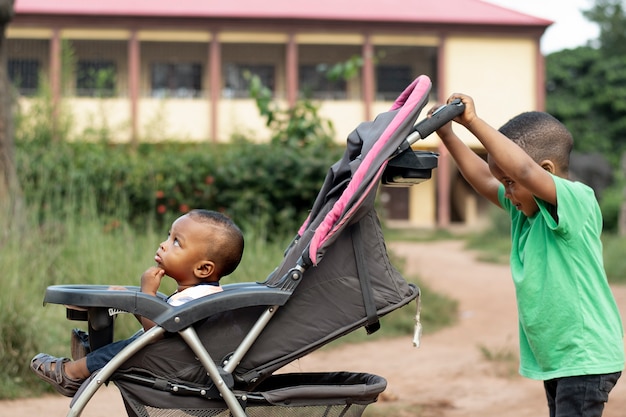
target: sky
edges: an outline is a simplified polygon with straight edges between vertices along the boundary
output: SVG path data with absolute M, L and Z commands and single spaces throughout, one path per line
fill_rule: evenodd
M 504 7 L 531 15 L 555 21 L 544 33 L 541 40 L 541 50 L 543 54 L 547 54 L 565 49 L 575 48 L 586 44 L 588 40 L 597 38 L 599 31 L 597 25 L 588 21 L 582 14 L 581 10 L 590 9 L 593 4 L 593 0 L 482 0 L 490 3 L 497 4 Z

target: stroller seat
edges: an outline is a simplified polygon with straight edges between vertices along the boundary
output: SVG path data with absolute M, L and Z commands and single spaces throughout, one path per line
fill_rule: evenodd
M 113 334 L 113 316 L 121 311 L 147 317 L 157 324 L 126 347 L 103 368 L 84 383 L 72 402 L 68 416 L 77 416 L 102 384 L 113 381 L 120 390 L 129 416 L 227 416 L 314 415 L 312 409 L 323 415 L 360 416 L 366 405 L 374 402 L 387 385 L 384 378 L 376 375 L 350 372 L 275 374 L 283 366 L 362 326 L 370 333 L 379 329 L 379 318 L 419 298 L 419 288 L 405 280 L 389 259 L 380 222 L 374 206 L 379 183 L 404 186 L 427 180 L 438 159 L 435 153 L 413 151 L 410 146 L 462 112 L 462 104 L 448 105 L 431 117 L 414 125 L 427 100 L 432 85 L 428 76 L 419 76 L 398 98 L 390 110 L 372 121 L 362 123 L 349 135 L 344 156 L 330 168 L 308 217 L 285 252 L 283 260 L 264 281 L 223 285 L 224 291 L 173 308 L 162 299 L 140 293 L 137 287 L 127 287 L 128 291 L 108 291 L 106 286 L 59 285 L 48 287 L 43 302 L 69 306 L 67 318 L 88 321 L 91 349 L 111 342 Z

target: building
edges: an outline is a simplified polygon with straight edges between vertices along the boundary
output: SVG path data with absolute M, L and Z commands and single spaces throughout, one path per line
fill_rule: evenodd
M 27 107 L 43 81 L 49 84 L 53 104 L 71 110 L 77 135 L 88 127 L 107 127 L 119 141 L 163 140 L 226 141 L 240 133 L 263 140 L 269 135 L 252 99 L 248 98 L 248 74 L 256 74 L 273 92 L 276 101 L 288 106 L 304 95 L 321 100 L 321 115 L 332 120 L 340 141 L 359 123 L 387 110 L 393 100 L 417 75 L 426 74 L 433 80 L 432 102 L 441 102 L 455 89 L 474 95 L 484 118 L 497 126 L 519 112 L 544 107 L 544 67 L 538 41 L 552 22 L 505 9 L 479 0 L 440 0 L 433 2 L 418 0 L 322 0 L 298 3 L 287 0 L 212 0 L 100 0 L 15 0 L 16 15 L 7 30 L 8 73 L 20 92 L 20 104 Z M 410 189 L 383 189 L 388 201 L 386 217 L 420 227 L 445 226 L 451 222 L 478 223 L 482 207 L 457 174 L 443 149 L 435 179 Z M 355 77 L 330 81 L 324 74 L 338 63 L 356 63 Z M 438 150 L 436 135 L 417 144 L 420 148 Z M 467 134 L 462 137 L 480 152 L 480 145 Z

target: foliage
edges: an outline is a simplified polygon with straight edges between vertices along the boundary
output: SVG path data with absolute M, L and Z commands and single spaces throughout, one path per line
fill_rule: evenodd
M 55 112 L 49 87 L 46 83 L 40 82 L 37 97 L 27 109 L 15 107 L 13 116 L 15 131 L 15 144 L 16 148 L 20 143 L 28 143 L 35 146 L 49 146 L 61 137 L 66 138 L 69 134 L 72 124 L 72 120 L 68 112 L 64 111 L 62 103 L 60 111 Z
M 330 68 L 327 74 L 327 78 L 332 81 L 343 80 L 350 80 L 356 77 L 360 72 L 364 64 L 362 55 L 355 55 L 345 61 L 337 63 Z
M 621 154 L 626 150 L 626 70 L 626 35 L 623 30 L 626 20 L 622 0 L 596 0 L 592 8 L 584 12 L 585 16 L 600 26 L 600 36 L 595 45 L 560 51 L 546 56 L 546 71 L 547 111 L 563 122 L 573 134 L 575 139 L 575 149 L 582 152 L 600 151 L 617 168 Z
M 236 144 L 231 147 L 215 170 L 215 188 L 220 191 L 215 196 L 216 207 L 223 207 L 240 219 L 253 218 L 258 222 L 267 224 L 270 230 L 281 231 L 295 230 L 294 226 L 304 221 L 324 179 L 328 168 L 339 156 L 341 149 L 321 146 L 312 146 L 302 149 L 270 144 L 253 145 L 247 144 Z
M 509 264 L 509 254 L 511 249 L 510 232 L 510 220 L 505 211 L 490 205 L 489 218 L 489 226 L 483 230 L 473 234 L 470 234 L 467 238 L 467 247 L 479 251 L 478 260 L 503 264 Z
M 624 184 L 621 180 L 603 191 L 600 203 L 603 219 L 603 231 L 605 232 L 614 233 L 618 231 L 621 207 L 624 199 Z
M 623 0 L 595 0 L 593 5 L 589 10 L 583 11 L 583 15 L 589 20 L 598 24 L 600 28 L 600 32 L 598 41 L 602 49 L 616 55 L 626 55 L 626 34 L 623 29 L 626 18 Z
M 626 239 L 625 237 L 610 233 L 605 233 L 603 236 L 603 249 L 605 269 L 609 282 L 621 284 L 626 284 L 626 259 L 623 254 L 626 253 Z
M 298 100 L 293 106 L 283 109 L 272 97 L 272 91 L 263 85 L 258 75 L 249 76 L 250 86 L 250 96 L 254 98 L 261 115 L 266 119 L 266 124 L 272 132 L 271 142 L 275 145 L 284 145 L 294 148 L 302 148 L 310 145 L 319 146 L 327 146 L 332 143 L 334 135 L 334 129 L 331 121 L 323 118 L 319 115 L 319 106 L 309 100 Z
M 240 143 L 230 146 L 221 146 L 209 144 L 142 144 L 135 154 L 126 145 L 108 146 L 101 143 L 72 143 L 62 142 L 45 146 L 37 143 L 20 141 L 16 145 L 16 163 L 25 198 L 29 204 L 40 204 L 42 212 L 59 210 L 55 203 L 64 204 L 63 200 L 52 196 L 88 195 L 94 200 L 101 215 L 110 220 L 140 224 L 145 217 L 164 223 L 192 208 L 203 207 L 220 210 L 227 213 L 244 226 L 250 224 L 276 231 L 295 230 L 304 219 L 324 179 L 328 168 L 338 157 L 340 149 L 321 147 L 299 149 L 269 144 Z
M 483 358 L 492 364 L 495 373 L 498 377 L 507 378 L 517 377 L 518 373 L 518 367 L 519 359 L 516 348 L 510 346 L 491 348 L 481 344 L 478 348 Z
M 572 50 L 566 50 L 549 55 L 546 59 L 547 77 L 547 111 L 563 122 L 573 134 L 575 139 L 574 145 L 576 150 L 582 152 L 601 152 L 614 166 L 618 165 L 620 156 L 626 149 L 626 76 L 623 70 L 626 66 L 626 56 L 603 57 L 599 50 L 588 47 L 582 47 Z

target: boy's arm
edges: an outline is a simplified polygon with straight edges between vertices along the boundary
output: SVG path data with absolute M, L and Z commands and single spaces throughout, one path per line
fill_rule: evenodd
M 459 170 L 468 183 L 473 187 L 475 191 L 499 207 L 501 207 L 498 197 L 498 189 L 500 184 L 496 178 L 492 175 L 486 162 L 466 145 L 453 131 L 450 122 L 436 131 L 438 135 L 455 161 Z
M 554 172 L 554 167 L 550 168 L 534 161 L 527 153 L 516 144 L 476 115 L 472 99 L 466 95 L 458 94 L 453 94 L 449 100 L 460 98 L 466 106 L 464 113 L 458 118 L 458 122 L 465 126 L 484 146 L 490 157 L 507 176 L 511 180 L 525 188 L 535 196 L 544 201 L 556 206 L 557 202 L 556 195 L 556 186 L 549 172 Z

